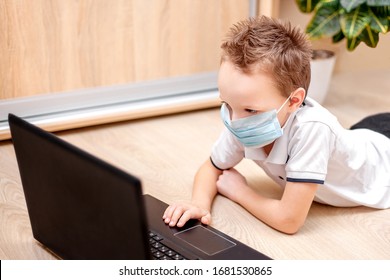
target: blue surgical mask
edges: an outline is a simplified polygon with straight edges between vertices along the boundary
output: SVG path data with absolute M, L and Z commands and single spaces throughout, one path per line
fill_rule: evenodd
M 223 121 L 225 125 L 229 130 L 245 147 L 263 147 L 271 143 L 283 135 L 283 131 L 278 120 L 277 115 L 282 108 L 283 108 L 290 98 L 288 98 L 282 105 L 278 110 L 274 109 L 273 110 L 262 113 L 232 121 L 231 120 L 229 110 L 226 105 L 227 104 L 222 104 L 221 109 L 221 116 Z

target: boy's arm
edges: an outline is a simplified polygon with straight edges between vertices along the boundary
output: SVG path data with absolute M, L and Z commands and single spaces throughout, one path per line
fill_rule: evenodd
M 265 197 L 259 194 L 247 185 L 245 178 L 235 169 L 231 169 L 224 172 L 219 178 L 217 185 L 218 191 L 223 195 L 234 201 L 242 206 L 260 220 L 279 231 L 290 234 L 295 234 L 304 223 L 315 195 L 317 188 L 317 184 L 311 183 L 299 183 L 287 182 L 283 195 L 281 199 L 273 199 Z
M 163 218 L 165 223 L 169 224 L 169 226 L 175 226 L 182 227 L 190 219 L 200 219 L 203 224 L 210 224 L 211 220 L 210 212 L 212 203 L 217 191 L 216 183 L 222 172 L 213 166 L 209 158 L 199 169 L 195 176 L 193 187 L 192 198 L 191 203 L 185 203 L 173 204 L 168 207 L 164 213 Z

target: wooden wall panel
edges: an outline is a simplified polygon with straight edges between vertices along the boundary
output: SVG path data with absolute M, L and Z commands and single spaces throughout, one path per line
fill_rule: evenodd
M 219 61 L 219 48 L 222 38 L 232 23 L 248 16 L 249 12 L 248 1 L 231 0 L 227 1 L 221 0 L 205 1 L 183 0 L 153 1 L 146 1 L 139 0 L 134 2 L 134 37 L 137 41 L 134 45 L 134 56 L 136 68 L 135 79 L 141 80 L 217 70 Z
M 235 0 L 74 0 L 70 1 L 56 0 L 0 0 L 0 99 L 30 96 L 44 93 L 59 92 L 77 89 L 126 83 L 217 70 L 219 59 L 219 47 L 221 39 L 231 24 L 248 16 L 249 1 Z

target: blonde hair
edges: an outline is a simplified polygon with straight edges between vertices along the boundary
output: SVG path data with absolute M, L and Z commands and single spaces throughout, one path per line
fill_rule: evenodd
M 283 95 L 287 96 L 293 91 L 300 87 L 304 88 L 307 92 L 310 82 L 310 62 L 312 54 L 312 50 L 311 45 L 304 33 L 296 27 L 294 29 L 289 22 L 285 23 L 279 20 L 274 19 L 264 16 L 256 18 L 251 18 L 237 23 L 231 28 L 221 46 L 222 50 L 222 55 L 221 62 L 227 60 L 234 64 L 237 68 L 246 73 L 251 73 L 258 71 L 271 75 L 275 82 L 275 85 Z

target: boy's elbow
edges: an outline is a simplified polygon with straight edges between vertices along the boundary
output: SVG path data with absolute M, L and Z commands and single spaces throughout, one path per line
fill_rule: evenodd
M 278 228 L 277 229 L 282 232 L 286 234 L 292 235 L 297 233 L 303 225 L 305 223 L 302 220 L 291 217 L 286 217 L 281 220 Z
M 293 235 L 297 233 L 299 231 L 300 227 L 287 227 L 283 229 L 280 231 L 286 234 Z

